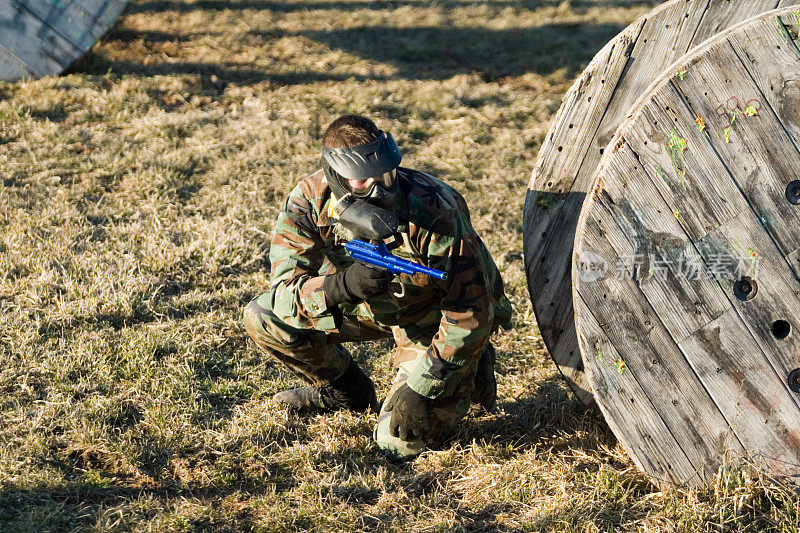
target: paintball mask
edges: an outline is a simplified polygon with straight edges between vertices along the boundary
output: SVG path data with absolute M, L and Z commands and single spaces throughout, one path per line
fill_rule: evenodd
M 396 170 L 401 161 L 401 155 L 398 147 L 391 134 L 380 131 L 376 140 L 364 145 L 345 148 L 334 148 L 322 147 L 322 166 L 333 195 L 339 202 L 346 197 L 363 200 L 369 203 L 391 211 L 394 209 L 394 198 L 398 190 Z M 371 177 L 374 181 L 367 187 L 360 188 L 351 187 L 347 180 L 365 181 Z

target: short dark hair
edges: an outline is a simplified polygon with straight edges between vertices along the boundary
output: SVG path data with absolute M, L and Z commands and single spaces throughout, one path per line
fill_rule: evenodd
M 373 121 L 368 118 L 358 115 L 351 114 L 341 116 L 329 125 L 324 135 L 322 143 L 324 147 L 331 148 L 347 148 L 367 144 L 375 140 L 378 136 L 380 131 Z

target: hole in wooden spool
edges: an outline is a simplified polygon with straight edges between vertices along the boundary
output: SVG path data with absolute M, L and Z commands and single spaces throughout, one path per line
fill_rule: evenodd
M 757 282 L 749 277 L 745 276 L 735 282 L 733 288 L 735 296 L 741 301 L 748 301 L 753 299 L 756 295 L 758 291 L 758 286 Z
M 789 375 L 787 381 L 789 386 L 792 391 L 796 392 L 800 392 L 800 368 L 792 370 Z
M 787 199 L 791 204 L 796 205 L 800 205 L 800 180 L 794 180 L 788 184 L 785 194 Z
M 771 330 L 774 337 L 779 340 L 783 340 L 789 336 L 791 332 L 791 325 L 787 321 L 783 320 L 776 320 L 772 325 Z

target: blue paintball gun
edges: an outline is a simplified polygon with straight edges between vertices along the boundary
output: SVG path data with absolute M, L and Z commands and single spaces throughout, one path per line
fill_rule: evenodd
M 353 259 L 378 267 L 387 269 L 393 274 L 405 273 L 411 275 L 422 273 L 441 280 L 447 279 L 447 273 L 399 258 L 391 254 L 384 241 L 398 233 L 399 221 L 394 213 L 382 208 L 361 200 L 355 200 L 351 195 L 347 195 L 334 206 L 335 217 L 358 238 L 353 239 L 345 244 L 345 248 Z
M 357 239 L 347 242 L 345 248 L 353 259 L 372 265 L 388 269 L 393 274 L 405 273 L 411 275 L 422 273 L 443 280 L 447 279 L 447 273 L 396 257 L 389 253 L 388 248 L 385 243 L 375 244 L 368 243 Z

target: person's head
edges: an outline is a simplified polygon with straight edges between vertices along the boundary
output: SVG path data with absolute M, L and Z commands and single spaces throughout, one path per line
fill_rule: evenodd
M 401 160 L 400 152 L 391 134 L 379 130 L 372 120 L 358 115 L 343 115 L 330 124 L 323 137 L 322 164 L 327 180 L 335 197 L 339 200 L 348 195 L 366 200 L 387 209 L 392 209 L 397 188 L 396 170 Z

